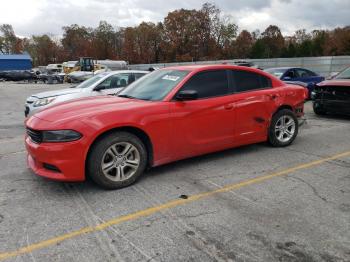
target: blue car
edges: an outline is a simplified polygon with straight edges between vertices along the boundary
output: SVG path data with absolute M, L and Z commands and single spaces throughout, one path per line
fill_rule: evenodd
M 309 91 L 309 97 L 311 97 L 311 93 L 313 90 L 316 84 L 321 82 L 325 80 L 325 78 L 316 74 L 316 73 L 304 68 L 278 67 L 280 68 L 271 68 L 263 70 L 277 77 L 283 81 L 294 82 L 301 82 L 305 83 L 307 88 Z

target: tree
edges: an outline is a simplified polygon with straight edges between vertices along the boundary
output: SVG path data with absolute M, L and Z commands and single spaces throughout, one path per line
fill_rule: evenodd
M 235 57 L 238 58 L 248 58 L 250 55 L 253 44 L 253 38 L 251 34 L 251 33 L 246 30 L 243 30 L 238 36 L 235 43 Z
M 93 30 L 92 35 L 93 37 L 91 41 L 92 43 L 93 48 L 91 54 L 94 58 L 99 59 L 114 59 L 116 58 L 115 45 L 115 32 L 113 26 L 109 24 L 105 21 L 100 21 L 99 26 L 95 29 Z
M 181 9 L 168 13 L 164 20 L 165 38 L 164 40 L 167 42 L 169 48 L 167 56 L 169 60 L 178 61 L 189 61 L 196 57 L 200 43 L 199 38 L 204 34 L 200 31 L 206 26 L 202 26 L 201 21 L 201 15 L 195 10 L 189 10 Z
M 267 56 L 268 58 L 279 57 L 284 46 L 284 39 L 280 30 L 279 27 L 278 27 L 274 25 L 270 25 L 270 26 L 266 28 L 264 32 L 262 34 L 262 39 L 266 46 Z
M 259 59 L 260 58 L 266 58 L 267 56 L 267 48 L 266 44 L 262 39 L 258 39 L 253 45 L 251 50 L 251 54 L 250 57 L 253 58 Z
M 93 36 L 93 29 L 82 26 L 76 24 L 71 25 L 63 27 L 64 35 L 63 33 L 62 44 L 68 60 L 75 60 L 80 57 L 89 56 L 93 56 L 92 44 Z
M 33 64 L 36 65 L 46 65 L 50 63 L 58 63 L 62 61 L 63 57 L 62 51 L 61 47 L 56 44 L 51 38 L 51 37 L 45 34 L 46 35 L 36 36 L 32 36 L 31 40 L 26 40 L 25 48 L 26 50 L 31 56 L 33 60 Z
M 234 41 L 237 36 L 238 26 L 232 22 L 232 16 L 221 16 L 221 10 L 213 4 L 209 3 L 204 3 L 200 12 L 204 15 L 201 21 L 201 25 L 205 24 L 203 32 L 206 37 L 202 40 L 206 48 L 206 56 L 217 56 L 217 53 L 221 53 L 221 57 L 215 57 L 220 58 L 234 55 L 233 54 L 233 45 Z
M 15 34 L 12 26 L 8 24 L 4 24 L 0 26 L 0 33 L 1 31 L 2 35 L 0 38 L 0 52 L 4 54 L 18 53 L 22 52 L 21 41 Z

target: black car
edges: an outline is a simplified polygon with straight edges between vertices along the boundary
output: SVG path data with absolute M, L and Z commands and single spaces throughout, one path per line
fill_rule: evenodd
M 346 115 L 350 115 L 350 67 L 343 71 L 331 80 L 324 81 L 318 84 L 315 88 L 312 94 L 313 100 L 313 106 L 314 112 L 318 115 L 323 115 L 327 113 L 333 113 Z

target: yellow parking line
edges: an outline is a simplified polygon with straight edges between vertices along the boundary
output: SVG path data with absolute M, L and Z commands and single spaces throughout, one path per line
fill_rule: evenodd
M 350 151 L 348 151 L 343 153 L 332 156 L 296 166 L 282 171 L 267 175 L 251 179 L 241 182 L 227 185 L 216 190 L 205 192 L 190 196 L 186 199 L 181 199 L 175 200 L 156 206 L 142 210 L 126 215 L 118 217 L 95 226 L 87 227 L 74 231 L 46 240 L 20 248 L 14 251 L 0 253 L 0 260 L 6 259 L 24 254 L 56 244 L 65 240 L 69 239 L 89 233 L 104 230 L 105 228 L 125 222 L 135 220 L 142 217 L 146 217 L 159 212 L 163 210 L 168 209 L 206 198 L 217 194 L 226 192 L 268 180 L 277 177 L 285 175 L 300 170 L 316 166 L 328 161 L 344 157 L 350 156 Z

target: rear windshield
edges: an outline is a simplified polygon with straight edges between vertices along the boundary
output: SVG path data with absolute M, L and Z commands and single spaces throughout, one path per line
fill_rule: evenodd
M 346 69 L 336 76 L 335 79 L 350 79 L 350 67 Z
M 86 80 L 77 86 L 75 87 L 78 88 L 87 88 L 94 84 L 103 78 L 106 74 L 99 74 L 95 76 L 87 80 Z
M 265 69 L 264 71 L 273 75 L 278 78 L 281 78 L 282 76 L 286 71 L 286 69 L 271 68 L 269 69 Z

